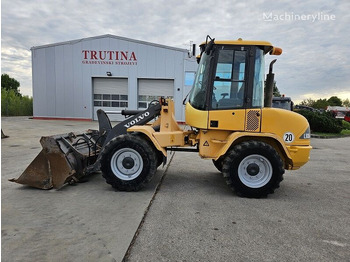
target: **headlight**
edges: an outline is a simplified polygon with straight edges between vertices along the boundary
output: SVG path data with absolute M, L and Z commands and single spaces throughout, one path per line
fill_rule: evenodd
M 301 135 L 299 139 L 310 139 L 311 137 L 310 127 L 308 127 L 305 132 Z

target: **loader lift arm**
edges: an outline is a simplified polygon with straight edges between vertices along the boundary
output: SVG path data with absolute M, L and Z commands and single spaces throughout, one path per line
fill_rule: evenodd
M 155 118 L 160 115 L 161 107 L 166 101 L 161 97 L 161 101 L 150 105 L 146 110 L 139 111 L 137 110 L 125 110 L 121 111 L 122 115 L 128 116 L 133 115 L 120 123 L 111 128 L 111 124 L 109 119 L 107 115 L 103 110 L 99 109 L 97 112 L 98 117 L 100 134 L 105 136 L 105 139 L 103 141 L 103 146 L 105 146 L 110 140 L 119 135 L 127 133 L 127 129 L 135 125 L 144 125 L 146 124 Z

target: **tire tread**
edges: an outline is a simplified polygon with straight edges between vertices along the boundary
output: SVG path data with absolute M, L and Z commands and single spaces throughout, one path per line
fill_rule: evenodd
M 105 147 L 101 153 L 101 167 L 102 175 L 106 181 L 106 183 L 111 185 L 114 188 L 121 191 L 138 191 L 143 188 L 151 181 L 153 177 L 156 172 L 157 166 L 157 161 L 156 157 L 155 152 L 152 145 L 147 141 L 141 137 L 137 135 L 131 134 L 124 134 L 114 138 L 107 143 Z M 144 168 L 148 169 L 146 175 L 144 169 L 140 175 L 136 178 L 130 181 L 122 180 L 116 177 L 113 173 L 110 168 L 110 160 L 112 156 L 116 151 L 118 149 L 124 147 L 128 147 L 132 148 L 136 150 L 142 155 L 147 157 L 144 162 Z
M 226 182 L 237 195 L 243 197 L 256 198 L 260 198 L 267 197 L 268 194 L 274 193 L 275 189 L 279 188 L 280 183 L 283 179 L 284 170 L 283 163 L 281 158 L 274 148 L 270 145 L 260 141 L 246 141 L 234 146 L 228 153 L 227 153 L 223 162 L 223 166 L 222 170 L 223 176 Z M 238 181 L 238 175 L 233 173 L 238 171 L 233 170 L 235 165 L 239 166 L 237 162 L 243 155 L 245 156 L 254 151 L 259 151 L 263 152 L 269 156 L 268 158 L 271 163 L 273 167 L 273 175 L 271 179 L 267 184 L 260 188 L 256 189 L 250 188 L 246 186 L 242 183 Z

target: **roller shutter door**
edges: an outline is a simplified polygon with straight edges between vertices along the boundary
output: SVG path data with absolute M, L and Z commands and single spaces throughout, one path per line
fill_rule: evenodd
M 159 96 L 168 97 L 173 97 L 174 95 L 174 80 L 164 79 L 138 79 L 138 108 L 140 109 L 144 109 L 148 107 L 149 102 L 160 99 L 159 98 Z
M 119 111 L 123 109 L 128 108 L 128 80 L 125 78 L 93 78 L 94 106 L 94 120 L 97 120 L 96 110 L 101 109 L 105 111 Z M 124 119 L 122 115 L 111 114 L 109 116 L 111 121 L 119 121 Z

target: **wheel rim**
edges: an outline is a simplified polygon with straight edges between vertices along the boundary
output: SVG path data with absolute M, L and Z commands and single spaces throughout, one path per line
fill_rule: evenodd
M 265 157 L 261 155 L 249 155 L 243 159 L 239 165 L 238 170 L 238 175 L 242 183 L 247 186 L 251 188 L 259 188 L 265 186 L 269 182 L 272 177 L 273 170 L 270 161 Z
M 115 176 L 120 179 L 123 180 L 132 180 L 139 176 L 142 171 L 143 167 L 143 160 L 141 156 L 136 150 L 129 148 L 122 148 L 114 153 L 111 159 L 110 163 L 111 169 Z

